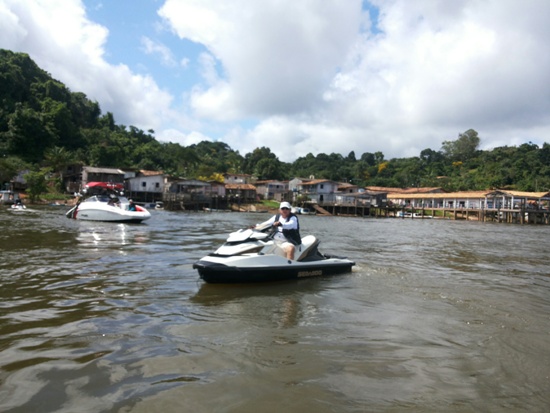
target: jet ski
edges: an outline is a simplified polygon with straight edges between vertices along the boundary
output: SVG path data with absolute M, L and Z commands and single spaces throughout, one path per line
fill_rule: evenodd
M 230 234 L 225 243 L 214 252 L 202 258 L 193 264 L 193 268 L 198 270 L 200 278 L 208 283 L 246 283 L 275 281 L 306 278 L 317 276 L 333 275 L 350 272 L 355 263 L 345 258 L 326 255 L 319 252 L 318 247 L 320 241 L 313 235 L 302 236 L 302 243 L 296 247 L 294 260 L 288 259 L 273 239 L 273 233 L 267 233 L 263 230 L 253 229 L 241 229 Z

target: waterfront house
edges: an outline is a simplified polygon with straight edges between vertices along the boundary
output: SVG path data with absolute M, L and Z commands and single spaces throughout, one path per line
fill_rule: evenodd
M 211 196 L 211 184 L 205 181 L 193 179 L 183 179 L 171 183 L 167 192 L 170 194 L 175 194 L 177 200 L 185 203 L 192 202 L 200 203 L 209 201 Z M 174 197 L 169 197 L 167 198 L 171 199 Z
M 204 181 L 196 179 L 181 179 L 171 183 L 170 188 L 168 192 L 182 194 L 209 194 L 211 185 L 209 182 Z
M 339 183 L 331 180 L 323 179 L 317 179 L 307 182 L 303 182 L 300 186 L 301 190 L 301 194 L 306 195 L 312 202 L 320 204 L 332 203 L 336 202 L 336 195 L 338 188 Z
M 387 193 L 383 192 L 375 191 L 367 191 L 362 189 L 356 192 L 350 193 L 346 192 L 335 194 L 335 204 L 338 205 L 352 206 L 363 207 L 379 207 L 386 206 L 387 200 Z
M 366 186 L 365 190 L 378 192 L 382 192 L 396 194 L 412 194 L 417 193 L 421 194 L 440 193 L 446 193 L 443 189 L 439 187 L 409 187 L 405 188 L 391 187 Z
M 81 189 L 85 187 L 89 182 L 105 182 L 119 184 L 123 184 L 125 179 L 131 176 L 124 171 L 120 169 L 114 168 L 104 168 L 87 166 L 83 166 L 81 173 Z
M 292 197 L 292 203 L 295 204 L 301 201 L 304 201 L 304 197 L 302 197 L 302 185 L 303 183 L 312 181 L 315 178 L 311 174 L 310 178 L 306 178 L 296 177 L 288 182 L 288 190 Z
M 250 184 L 254 183 L 257 179 L 257 178 L 251 175 L 247 174 L 231 174 L 227 173 L 223 175 L 224 177 L 224 183 L 227 184 Z
M 256 186 L 249 184 L 226 184 L 225 186 L 226 196 L 230 203 L 231 202 L 240 204 L 251 203 L 255 203 L 257 200 Z
M 358 191 L 359 187 L 350 183 L 344 183 L 339 183 L 337 188 L 338 192 L 343 193 L 358 193 Z
M 288 192 L 288 182 L 286 182 L 275 180 L 267 180 L 263 181 L 257 181 L 254 185 L 256 188 L 256 192 L 260 199 L 282 201 L 285 199 Z
M 302 184 L 314 180 L 314 176 L 313 175 L 308 178 L 306 178 L 296 177 L 289 181 L 288 183 L 288 187 L 289 191 L 294 192 L 298 192 L 302 190 Z
M 225 184 L 217 181 L 208 181 L 209 184 L 210 182 L 210 192 L 212 197 L 215 198 L 225 198 L 226 194 Z
M 155 171 L 140 170 L 135 177 L 129 178 L 126 181 L 126 189 L 131 197 L 135 198 L 140 201 L 147 201 L 154 202 L 162 200 L 162 196 L 166 182 L 166 178 L 163 172 Z
M 394 205 L 416 208 L 451 208 L 474 209 L 517 209 L 523 207 L 532 207 L 534 201 L 537 205 L 550 199 L 550 193 L 546 192 L 526 192 L 502 190 L 489 190 L 487 191 L 470 191 L 447 193 L 392 193 L 388 194 L 388 200 L 392 201 Z
M 76 193 L 81 191 L 82 187 L 81 183 L 82 179 L 82 173 L 83 165 L 74 163 L 76 164 L 67 165 L 63 170 L 62 175 L 63 185 L 66 191 L 70 193 Z

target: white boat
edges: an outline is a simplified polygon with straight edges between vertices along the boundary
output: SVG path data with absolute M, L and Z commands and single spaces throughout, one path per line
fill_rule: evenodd
M 146 208 L 134 204 L 135 210 L 130 210 L 130 201 L 119 192 L 113 188 L 110 184 L 93 182 L 87 185 L 85 192 L 89 192 L 90 189 L 102 191 L 101 194 L 89 196 L 78 203 L 66 213 L 66 217 L 80 220 L 114 222 L 139 223 L 150 218 L 151 214 Z
M 13 211 L 21 211 L 26 210 L 26 206 L 25 205 L 21 203 L 20 199 L 18 199 L 11 205 L 10 209 Z
M 310 208 L 301 207 L 299 208 L 298 209 L 298 213 L 302 215 L 314 215 L 316 214 L 315 210 L 309 209 Z
M 213 253 L 209 254 L 193 264 L 193 268 L 198 270 L 200 278 L 209 283 L 247 283 L 275 281 L 332 275 L 350 272 L 355 263 L 343 257 L 336 257 L 323 254 L 318 251 L 319 240 L 312 235 L 302 236 L 302 244 L 296 246 L 295 259 L 291 260 L 285 257 L 270 235 L 257 230 L 247 229 L 231 233 L 225 243 Z
M 414 213 L 408 212 L 398 211 L 396 215 L 396 217 L 403 218 L 418 218 L 427 219 L 434 218 L 430 215 L 423 215 L 419 213 Z

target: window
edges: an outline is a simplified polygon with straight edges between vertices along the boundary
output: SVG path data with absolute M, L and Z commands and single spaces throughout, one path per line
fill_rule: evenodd
M 160 187 L 160 183 L 157 182 L 155 185 L 156 188 L 159 188 Z
M 142 182 L 141 185 L 143 188 L 146 188 L 146 182 Z

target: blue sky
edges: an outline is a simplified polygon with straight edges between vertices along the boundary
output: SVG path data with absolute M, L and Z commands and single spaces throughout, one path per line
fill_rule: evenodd
M 157 12 L 160 2 L 152 0 L 143 0 L 136 6 L 137 2 L 133 0 L 104 1 L 100 0 L 85 0 L 84 4 L 90 19 L 109 29 L 109 36 L 105 48 L 105 59 L 112 64 L 127 64 L 133 72 L 152 75 L 161 88 L 169 90 L 175 94 L 182 93 L 200 81 L 197 72 L 196 62 L 199 54 L 207 51 L 204 46 L 185 39 L 178 39 L 163 23 Z
M 550 139 L 550 60 L 546 49 L 550 33 L 550 2 L 543 0 L 456 0 L 452 1 L 410 0 L 224 0 L 0 0 L 0 48 L 28 53 L 36 63 L 74 91 L 84 92 L 90 99 L 98 101 L 103 112 L 113 112 L 117 123 L 155 131 L 156 139 L 188 145 L 202 140 L 223 141 L 244 155 L 258 147 L 267 146 L 283 161 L 291 162 L 310 153 L 347 153 L 383 152 L 386 158 L 418 156 L 423 149 L 440 149 L 443 141 L 456 139 L 460 133 L 472 128 L 478 131 L 483 149 L 531 142 L 541 145 Z

